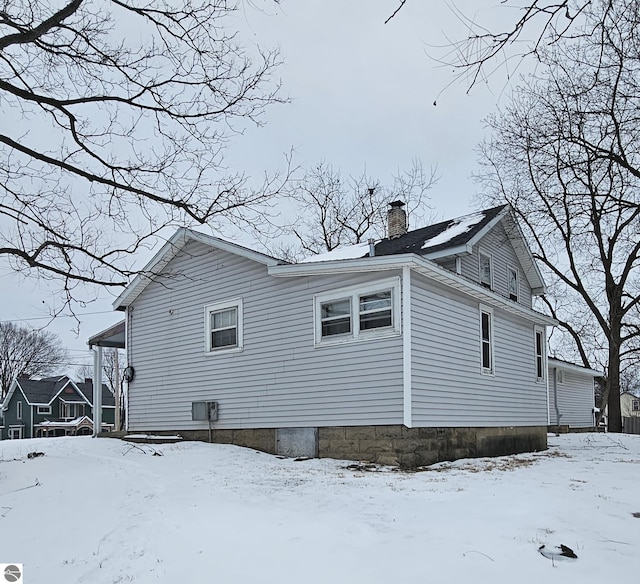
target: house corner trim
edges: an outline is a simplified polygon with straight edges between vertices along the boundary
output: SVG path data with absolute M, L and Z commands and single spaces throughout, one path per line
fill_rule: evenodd
M 411 325 L 411 271 L 409 266 L 404 266 L 402 273 L 402 334 L 403 356 L 403 422 L 406 427 L 412 428 L 412 387 L 411 336 L 412 332 Z

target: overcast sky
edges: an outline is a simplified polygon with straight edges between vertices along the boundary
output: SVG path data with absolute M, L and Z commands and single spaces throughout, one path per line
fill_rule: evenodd
M 385 181 L 397 170 L 410 167 L 412 159 L 419 159 L 426 168 L 437 166 L 440 180 L 430 193 L 434 214 L 443 219 L 471 212 L 475 186 L 470 177 L 476 166 L 475 148 L 484 135 L 482 119 L 506 99 L 504 71 L 467 94 L 465 82 L 455 82 L 452 68 L 439 65 L 427 55 L 443 56 L 446 38 L 463 38 L 465 30 L 447 3 L 412 0 L 387 24 L 383 22 L 397 8 L 398 0 L 369 0 L 365 3 L 333 0 L 285 0 L 278 6 L 270 0 L 255 0 L 235 17 L 247 41 L 267 47 L 279 46 L 284 62 L 279 72 L 283 83 L 283 93 L 291 98 L 291 104 L 273 106 L 267 113 L 264 128 L 250 129 L 232 145 L 227 162 L 233 167 L 255 175 L 282 167 L 285 153 L 293 149 L 295 164 L 306 166 L 325 160 L 347 174 L 360 175 L 365 167 L 370 174 Z M 2 300 L 0 319 L 43 327 L 52 300 L 50 289 L 42 283 L 15 277 L 5 264 L 0 264 L 0 293 Z M 116 323 L 122 314 L 111 312 L 112 297 L 97 289 L 97 299 L 82 312 L 79 335 L 74 329 L 76 324 L 71 318 L 58 318 L 46 328 L 58 334 L 69 349 L 73 364 L 89 362 L 86 338 Z M 461 0 L 455 5 L 466 14 L 489 24 L 510 16 L 487 0 Z M 141 254 L 137 266 L 142 267 L 153 253 Z

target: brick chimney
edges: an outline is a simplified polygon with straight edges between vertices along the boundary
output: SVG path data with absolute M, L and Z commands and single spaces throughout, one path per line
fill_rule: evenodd
M 404 209 L 405 203 L 399 200 L 390 203 L 388 211 L 388 237 L 391 239 L 401 236 L 407 232 L 407 220 L 406 213 Z

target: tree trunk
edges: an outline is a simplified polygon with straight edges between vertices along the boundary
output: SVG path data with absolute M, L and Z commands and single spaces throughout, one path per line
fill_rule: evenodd
M 608 391 L 607 403 L 608 417 L 608 430 L 611 432 L 622 433 L 622 427 L 621 409 L 620 398 L 620 359 L 621 337 L 621 308 L 618 302 L 611 302 L 610 313 L 610 331 L 608 357 L 608 374 L 606 388 Z

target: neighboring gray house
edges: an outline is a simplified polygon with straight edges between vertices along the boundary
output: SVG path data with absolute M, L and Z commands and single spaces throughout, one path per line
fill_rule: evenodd
M 92 415 L 93 411 L 93 385 L 90 379 L 77 383 L 64 375 L 40 379 L 17 378 L 13 381 L 5 398 L 0 405 L 3 421 L 0 431 L 0 439 L 15 439 L 39 437 L 80 435 L 91 434 L 93 429 Z M 104 383 L 102 389 L 102 407 L 105 412 L 102 425 L 103 431 L 113 431 L 113 424 L 115 404 L 113 395 Z
M 351 458 L 412 466 L 447 459 L 546 449 L 548 406 L 546 327 L 556 322 L 532 309 L 532 296 L 544 293 L 544 283 L 508 206 L 500 206 L 407 233 L 403 203 L 391 204 L 389 237 L 376 244 L 355 245 L 292 265 L 224 240 L 180 228 L 113 304 L 115 309 L 126 312 L 126 346 L 133 379 L 128 388 L 128 431 L 179 433 L 186 437 L 209 439 L 209 422 L 191 419 L 202 409 L 192 402 L 216 402 L 218 418 L 212 422 L 212 441 L 235 443 L 271 452 Z
M 603 376 L 600 372 L 554 358 L 548 358 L 549 377 L 549 408 L 550 426 L 566 426 L 570 429 L 595 428 L 595 401 L 594 378 Z

